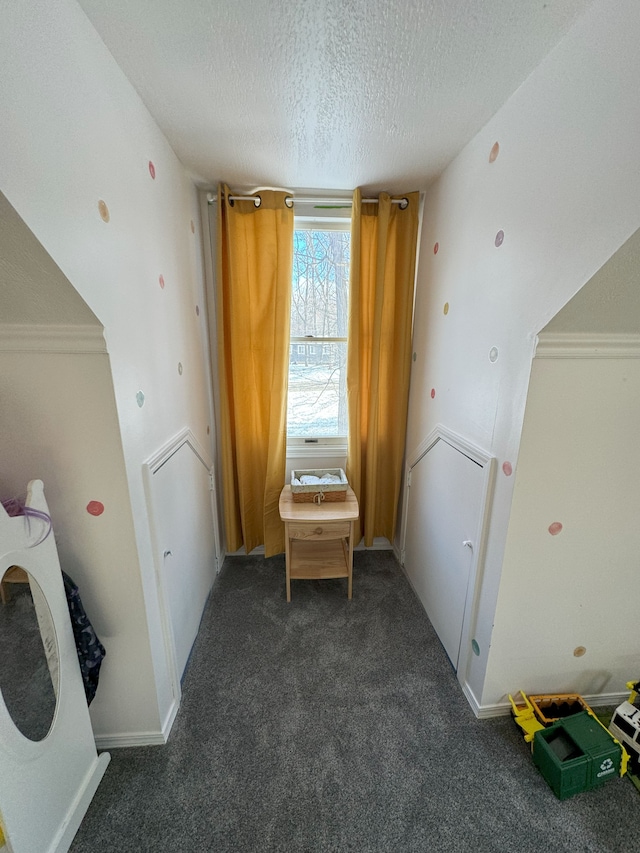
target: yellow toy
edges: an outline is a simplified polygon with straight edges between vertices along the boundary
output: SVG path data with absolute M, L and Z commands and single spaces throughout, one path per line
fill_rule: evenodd
M 510 693 L 508 697 L 512 707 L 512 714 L 517 725 L 523 730 L 525 741 L 530 744 L 533 752 L 533 741 L 536 733 L 560 718 L 547 715 L 550 708 L 559 706 L 563 703 L 571 706 L 575 705 L 580 709 L 587 712 L 610 736 L 615 744 L 619 746 L 621 751 L 620 777 L 626 773 L 629 760 L 629 755 L 625 747 L 629 748 L 624 738 L 620 737 L 615 727 L 607 729 L 597 717 L 582 697 L 576 694 L 557 694 L 539 695 L 528 697 L 523 691 L 519 691 L 526 705 L 517 705 Z M 628 682 L 627 687 L 632 690 L 630 701 L 638 696 L 640 686 L 640 682 Z M 636 709 L 635 713 L 638 717 L 639 741 L 640 739 L 640 710 Z
M 509 700 L 512 706 L 514 719 L 516 723 L 524 732 L 524 738 L 527 743 L 532 743 L 534 737 L 536 732 L 544 728 L 544 725 L 536 718 L 535 709 L 524 692 L 520 691 L 521 695 L 525 702 L 525 707 L 517 706 L 511 694 L 509 694 Z

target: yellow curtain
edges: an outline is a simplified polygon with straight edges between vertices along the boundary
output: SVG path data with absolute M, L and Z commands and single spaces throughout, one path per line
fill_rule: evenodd
M 284 551 L 284 530 L 278 512 L 279 496 L 285 481 L 286 451 L 286 419 L 294 211 L 285 204 L 286 192 L 260 191 L 261 204 L 257 209 L 253 201 L 229 201 L 230 192 L 227 186 L 219 186 L 218 191 L 217 245 L 217 332 L 221 411 L 222 470 L 227 547 L 231 552 L 244 545 L 247 553 L 264 542 L 266 557 Z
M 356 543 L 363 535 L 367 546 L 372 545 L 374 537 L 383 536 L 394 541 L 405 438 L 411 358 L 411 335 L 419 205 L 419 192 L 407 194 L 408 206 L 404 210 L 386 194 L 380 194 L 378 204 L 361 204 L 361 190 L 354 192 L 352 215 L 351 266 L 347 383 L 349 418 L 349 442 L 346 473 L 360 503 L 360 529 L 356 531 Z

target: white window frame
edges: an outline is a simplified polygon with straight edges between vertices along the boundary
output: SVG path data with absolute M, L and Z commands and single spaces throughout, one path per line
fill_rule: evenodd
M 312 456 L 321 457 L 331 457 L 347 455 L 348 436 L 291 436 L 287 435 L 287 456 L 291 458 Z M 339 210 L 327 209 L 326 214 L 321 210 L 314 210 L 312 214 L 306 213 L 294 216 L 294 230 L 345 231 L 351 231 L 351 212 L 349 204 L 348 208 Z M 305 339 L 307 344 L 311 346 L 316 344 L 327 345 L 337 342 L 346 341 L 348 347 L 348 338 L 329 338 L 315 337 L 311 339 Z M 291 337 L 291 343 L 298 344 L 300 340 L 296 337 Z

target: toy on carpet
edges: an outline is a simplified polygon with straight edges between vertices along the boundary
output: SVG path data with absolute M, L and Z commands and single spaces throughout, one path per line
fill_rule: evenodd
M 520 691 L 525 705 L 517 705 L 512 696 L 509 696 L 515 721 L 524 733 L 525 741 L 531 743 L 533 761 L 558 798 L 563 800 L 578 793 L 599 787 L 609 780 L 624 775 L 627 769 L 628 755 L 621 743 L 600 721 L 582 697 L 576 694 L 545 694 L 529 696 Z
M 631 768 L 635 776 L 640 775 L 640 681 L 629 681 L 625 686 L 631 691 L 628 699 L 619 705 L 614 712 L 609 727 L 614 736 L 621 742 L 629 753 Z

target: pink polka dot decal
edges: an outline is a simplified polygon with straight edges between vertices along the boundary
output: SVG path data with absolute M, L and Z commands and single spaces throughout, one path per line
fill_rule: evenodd
M 562 523 L 558 522 L 553 522 L 548 529 L 549 533 L 553 536 L 558 535 L 562 531 L 563 527 Z
M 430 394 L 431 398 L 434 399 L 436 395 L 436 393 L 435 388 L 432 388 Z
M 110 215 L 108 207 L 104 200 L 100 199 L 98 203 L 98 207 L 99 213 L 104 222 L 108 223 L 110 220 Z
M 95 516 L 100 516 L 104 511 L 104 506 L 102 502 L 98 501 L 92 500 L 87 505 L 86 509 L 89 514 Z
M 150 175 L 153 180 L 156 176 L 156 172 L 155 167 L 152 161 L 149 161 L 148 166 Z
M 434 255 L 438 253 L 439 249 L 439 244 L 437 241 L 434 245 L 433 250 Z
M 496 141 L 492 147 L 490 153 L 489 158 L 489 162 L 492 163 L 496 160 L 499 153 L 499 143 Z
M 502 466 L 503 473 L 507 476 L 511 476 L 513 472 L 512 464 L 508 461 L 505 461 Z
M 499 248 L 502 244 L 504 239 L 504 234 L 503 230 L 501 230 L 497 232 L 495 239 L 495 246 Z
M 163 276 L 162 273 L 159 277 L 159 284 L 162 289 L 164 289 L 165 285 L 165 281 Z

